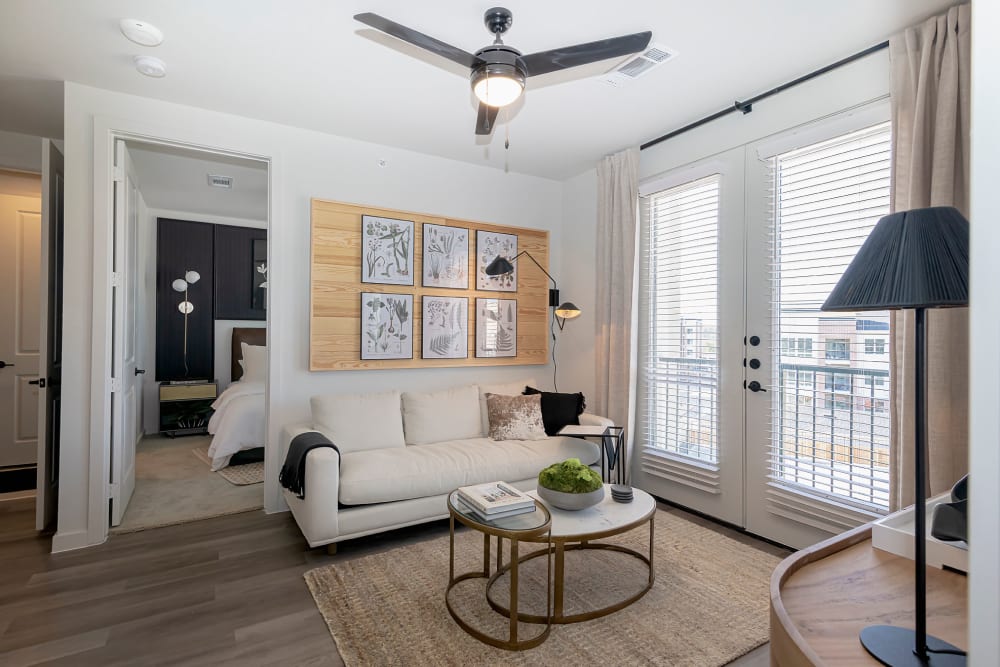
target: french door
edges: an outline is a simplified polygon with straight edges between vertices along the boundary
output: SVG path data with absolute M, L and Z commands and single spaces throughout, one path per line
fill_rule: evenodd
M 889 212 L 889 128 L 882 105 L 848 114 L 792 134 L 736 149 L 643 185 L 637 401 L 633 479 L 637 487 L 790 546 L 803 547 L 882 515 L 887 506 L 889 414 L 888 313 L 823 313 L 820 306 L 879 218 Z

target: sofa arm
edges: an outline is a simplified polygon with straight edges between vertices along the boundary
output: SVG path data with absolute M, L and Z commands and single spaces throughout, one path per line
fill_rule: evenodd
M 579 419 L 580 425 L 591 426 L 595 426 L 605 428 L 610 427 L 615 425 L 613 421 L 607 418 L 584 412 L 579 415 Z
M 333 542 L 339 535 L 339 522 L 338 511 L 340 455 L 338 451 L 329 447 L 319 447 L 306 453 L 304 498 L 299 498 L 287 489 L 283 489 L 284 497 L 302 533 L 311 547 L 315 547 Z M 312 427 L 292 427 L 284 429 L 287 440 L 283 438 L 283 447 L 286 451 L 291 439 L 303 432 L 313 431 Z
M 280 442 L 280 459 L 283 464 L 290 444 L 294 438 L 303 433 L 313 431 L 313 427 L 309 424 L 296 424 L 282 427 Z

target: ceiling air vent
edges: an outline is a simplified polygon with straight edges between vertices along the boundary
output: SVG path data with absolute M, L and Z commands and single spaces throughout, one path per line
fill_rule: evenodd
M 607 73 L 600 79 L 604 82 L 615 87 L 622 86 L 643 75 L 653 68 L 675 57 L 678 53 L 660 44 L 652 44 L 643 52 L 631 58 L 624 63 Z
M 229 176 L 217 175 L 208 174 L 208 186 L 219 188 L 231 189 L 233 185 L 233 177 Z

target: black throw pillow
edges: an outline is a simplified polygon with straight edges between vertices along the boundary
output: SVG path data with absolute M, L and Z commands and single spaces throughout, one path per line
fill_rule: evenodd
M 547 435 L 554 436 L 566 425 L 579 425 L 579 415 L 584 412 L 586 405 L 584 395 L 580 393 L 564 393 L 544 392 L 531 387 L 526 387 L 523 395 L 541 394 L 540 402 L 544 428 Z

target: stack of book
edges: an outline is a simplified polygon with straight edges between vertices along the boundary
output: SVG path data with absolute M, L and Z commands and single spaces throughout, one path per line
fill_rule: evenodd
M 476 519 L 483 521 L 490 521 L 535 511 L 535 503 L 534 499 L 504 482 L 493 482 L 484 484 L 462 487 L 458 488 L 458 497 L 461 502 Z

